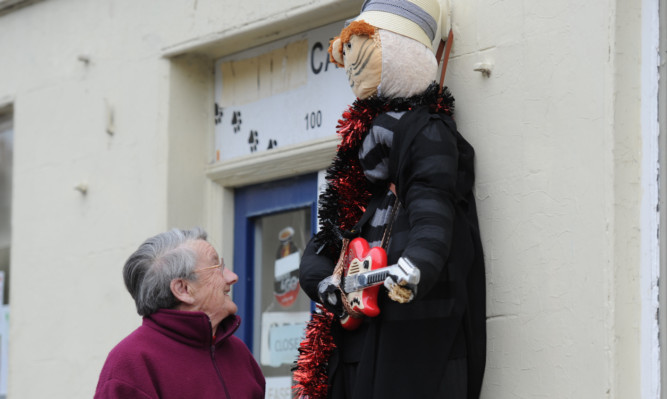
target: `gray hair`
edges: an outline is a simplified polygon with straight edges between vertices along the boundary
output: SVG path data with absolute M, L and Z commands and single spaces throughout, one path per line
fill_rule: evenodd
M 195 252 L 186 244 L 192 241 L 207 239 L 207 233 L 201 228 L 197 227 L 190 230 L 173 229 L 150 238 L 140 245 L 138 249 L 128 258 L 123 269 L 124 282 L 136 305 L 137 311 L 141 316 L 147 316 L 162 308 L 167 309 L 175 308 L 180 302 L 173 294 L 170 287 L 171 281 L 177 278 L 196 279 L 194 269 L 197 261 Z

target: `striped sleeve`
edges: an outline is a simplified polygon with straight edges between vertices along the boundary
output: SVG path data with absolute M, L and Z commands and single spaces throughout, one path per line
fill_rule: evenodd
M 377 183 L 388 180 L 389 175 L 389 156 L 393 140 L 393 130 L 397 121 L 405 114 L 405 110 L 401 112 L 389 112 L 379 115 L 374 122 L 369 134 L 365 137 L 359 152 L 359 160 L 366 176 L 372 183 Z
M 405 165 L 407 169 L 407 188 L 404 201 L 408 216 L 410 228 L 408 236 L 408 242 L 402 255 L 416 264 L 420 270 L 421 276 L 417 297 L 423 297 L 429 292 L 441 275 L 451 248 L 452 234 L 455 215 L 454 203 L 455 199 L 458 157 L 455 132 L 450 132 L 448 127 L 442 120 L 432 120 L 415 138 L 410 147 Z

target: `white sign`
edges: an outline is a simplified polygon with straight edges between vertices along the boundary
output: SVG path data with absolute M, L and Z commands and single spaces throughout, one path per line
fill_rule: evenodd
M 215 118 L 216 161 L 221 161 L 334 135 L 336 131 L 336 126 L 343 112 L 355 99 L 343 70 L 329 61 L 328 49 L 330 39 L 338 35 L 344 25 L 342 21 L 223 58 L 216 62 L 215 75 Z
M 261 345 L 260 364 L 275 367 L 285 364 L 291 364 L 295 362 L 298 356 L 298 348 L 305 335 L 305 329 L 306 325 L 310 319 L 310 312 L 266 312 L 262 314 L 261 329 Z
M 266 377 L 266 386 L 265 399 L 292 399 L 292 388 L 291 390 L 292 381 L 291 377 Z

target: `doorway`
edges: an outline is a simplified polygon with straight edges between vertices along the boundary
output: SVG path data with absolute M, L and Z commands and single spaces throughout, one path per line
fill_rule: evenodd
M 317 218 L 317 173 L 244 187 L 235 190 L 234 270 L 240 278 L 235 287 L 234 299 L 238 306 L 243 322 L 237 334 L 249 347 L 260 365 L 267 381 L 267 397 L 291 397 L 291 370 L 298 355 L 298 346 L 303 337 L 306 324 L 309 320 L 312 303 L 305 293 L 301 291 L 298 280 L 298 267 L 303 250 L 316 228 Z

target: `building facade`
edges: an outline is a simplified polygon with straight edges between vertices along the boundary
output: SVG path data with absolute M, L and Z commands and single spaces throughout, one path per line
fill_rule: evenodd
M 245 322 L 241 333 L 269 377 L 269 397 L 285 397 L 289 384 L 288 364 L 310 306 L 294 284 L 294 263 L 303 244 L 315 228 L 317 188 L 336 148 L 335 119 L 353 99 L 343 73 L 327 62 L 328 39 L 342 28 L 342 21 L 358 14 L 362 0 L 221 1 L 209 0 L 44 0 L 40 1 L 0 0 L 0 265 L 6 290 L 2 319 L 0 395 L 10 398 L 91 398 L 107 351 L 141 323 L 122 281 L 121 268 L 126 258 L 145 238 L 171 228 L 205 227 L 213 244 L 242 279 L 232 293 Z M 664 196 L 667 180 L 659 171 L 667 150 L 665 80 L 667 6 L 665 0 L 522 1 L 450 0 L 454 41 L 446 82 L 455 97 L 458 128 L 477 150 L 476 194 L 487 267 L 487 366 L 482 398 L 667 398 L 660 338 L 667 336 L 663 293 L 666 261 Z

